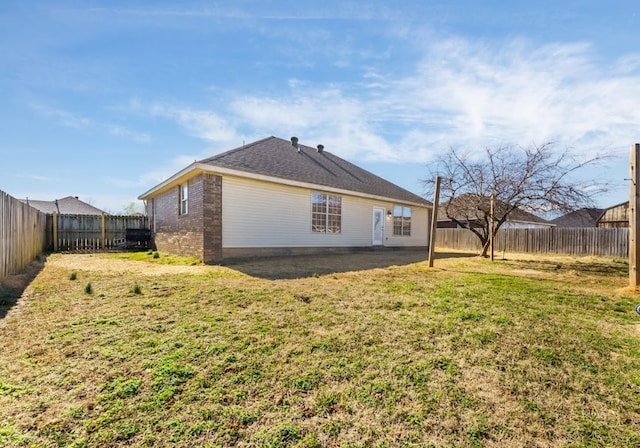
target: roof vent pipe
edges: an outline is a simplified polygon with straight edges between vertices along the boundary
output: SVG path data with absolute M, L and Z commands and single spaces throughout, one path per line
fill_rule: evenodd
M 318 145 L 317 146 L 317 151 L 318 153 L 322 153 L 324 149 L 324 145 L 320 144 Z
M 291 136 L 291 142 L 293 147 L 298 148 L 298 137 L 293 136 L 292 138 Z

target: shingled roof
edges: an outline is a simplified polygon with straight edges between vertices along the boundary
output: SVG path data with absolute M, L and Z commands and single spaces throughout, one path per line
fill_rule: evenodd
M 404 189 L 325 150 L 320 144 L 318 149 L 297 143 L 295 137 L 290 141 L 272 136 L 197 162 L 214 167 L 219 167 L 276 178 L 307 183 L 378 196 L 430 206 L 430 202 L 423 198 Z
M 596 208 L 582 208 L 566 214 L 549 221 L 559 227 L 596 227 L 599 219 L 603 214 L 604 209 Z
M 25 199 L 21 201 L 45 213 L 50 214 L 54 213 L 67 214 L 101 215 L 105 212 L 85 202 L 81 201 L 78 197 L 70 196 L 50 201 Z

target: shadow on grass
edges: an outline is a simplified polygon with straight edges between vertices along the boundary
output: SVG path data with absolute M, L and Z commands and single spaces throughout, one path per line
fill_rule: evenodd
M 408 250 L 382 250 L 380 251 L 366 251 L 344 254 L 322 255 L 310 255 L 262 258 L 238 260 L 224 264 L 228 267 L 254 277 L 273 280 L 282 279 L 304 278 L 343 272 L 351 272 L 406 265 L 428 261 L 428 253 L 424 251 Z M 469 257 L 474 257 L 478 255 L 471 253 L 441 253 L 435 253 L 435 259 Z
M 46 254 L 42 254 L 19 273 L 10 275 L 0 281 L 0 320 L 5 317 L 11 308 L 15 306 L 26 288 L 40 272 L 43 269 L 47 256 Z

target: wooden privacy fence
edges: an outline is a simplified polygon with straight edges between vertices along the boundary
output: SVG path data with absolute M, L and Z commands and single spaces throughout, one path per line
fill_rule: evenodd
M 11 274 L 19 272 L 30 263 L 41 253 L 45 250 L 47 242 L 46 223 L 46 215 L 0 190 L 0 280 Z
M 496 253 L 503 252 L 510 252 L 538 254 L 556 254 L 586 256 L 602 256 L 626 258 L 628 254 L 629 242 L 629 228 L 541 228 L 535 229 L 513 228 L 506 229 L 499 229 L 494 240 L 494 249 Z M 468 229 L 442 229 L 438 228 L 436 234 L 436 249 L 447 248 L 481 252 L 480 240 Z
M 57 214 L 48 215 L 48 227 L 51 238 L 50 247 L 53 251 L 68 252 L 92 252 L 96 251 L 129 249 L 133 246 L 140 248 L 148 248 L 148 241 L 143 241 L 138 238 L 135 242 L 127 238 L 133 231 L 147 229 L 148 217 L 135 215 L 130 216 L 108 215 L 85 215 Z

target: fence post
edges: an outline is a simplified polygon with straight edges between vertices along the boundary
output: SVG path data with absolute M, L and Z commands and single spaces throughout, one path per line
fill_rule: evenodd
M 428 266 L 433 268 L 434 262 L 434 254 L 436 239 L 437 224 L 437 220 L 438 212 L 441 177 L 437 175 L 435 185 L 434 199 L 432 211 L 432 216 L 430 234 Z
M 638 212 L 638 208 L 640 196 L 640 171 L 637 164 L 640 158 L 640 144 L 631 145 L 630 156 L 630 180 L 629 213 L 629 273 L 630 287 L 636 289 L 640 283 L 640 278 L 638 270 L 640 267 L 640 249 L 639 245 L 640 227 L 640 222 Z
M 53 237 L 53 248 L 54 252 L 58 252 L 58 226 L 57 213 L 53 211 L 52 216 Z
M 105 215 L 106 214 L 102 213 L 101 218 L 101 249 L 105 249 L 106 243 L 106 234 L 105 219 Z

